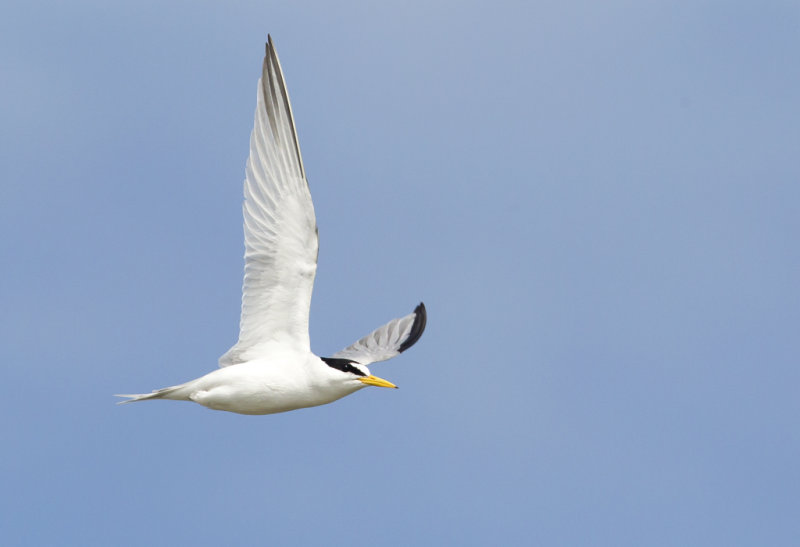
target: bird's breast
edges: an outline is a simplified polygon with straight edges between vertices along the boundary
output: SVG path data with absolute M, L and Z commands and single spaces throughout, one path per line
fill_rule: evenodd
M 271 414 L 330 403 L 355 391 L 339 384 L 328 381 L 328 378 L 302 363 L 268 362 L 260 361 L 239 364 L 219 369 L 200 379 L 190 398 L 194 401 L 209 408 L 245 414 Z

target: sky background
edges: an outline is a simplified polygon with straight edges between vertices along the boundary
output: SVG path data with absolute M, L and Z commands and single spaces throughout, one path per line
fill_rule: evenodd
M 0 378 L 0 542 L 4 545 L 540 545 L 555 546 L 796 545 L 800 532 L 800 366 L 800 6 L 796 1 L 360 2 L 6 2 L 0 10 Z M 243 258 L 240 197 L 266 33 L 273 35 L 287 79 L 322 239 L 311 317 L 312 350 L 327 356 L 424 300 L 429 312 L 427 332 L 412 350 L 372 371 L 401 386 L 399 390 L 367 389 L 331 405 L 271 416 L 241 416 L 170 401 L 116 407 L 114 393 L 145 392 L 207 374 L 237 338 Z

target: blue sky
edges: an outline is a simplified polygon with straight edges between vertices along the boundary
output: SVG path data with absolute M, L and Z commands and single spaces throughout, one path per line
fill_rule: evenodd
M 795 2 L 700 2 L 687 2 L 80 2 L 11 2 L 0 17 L 0 265 L 0 348 L 3 364 L 0 536 L 3 545 L 402 545 L 794 545 L 798 537 L 799 469 L 800 181 L 800 8 Z M 148 391 L 203 375 L 237 338 L 242 266 L 241 192 L 263 46 L 269 31 L 277 44 L 290 92 L 321 233 L 320 261 L 311 313 L 312 349 L 326 356 L 425 300 L 429 327 L 417 347 L 372 371 L 401 386 L 399 390 L 368 389 L 328 406 L 273 416 L 251 417 L 215 412 L 187 403 L 156 402 L 117 407 L 111 393 Z

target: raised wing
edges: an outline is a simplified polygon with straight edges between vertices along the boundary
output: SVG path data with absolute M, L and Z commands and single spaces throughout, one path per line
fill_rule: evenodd
M 392 320 L 348 347 L 334 354 L 334 358 L 348 359 L 364 365 L 389 359 L 398 355 L 416 343 L 423 333 L 426 325 L 427 316 L 424 303 L 420 303 L 411 314 L 401 318 Z
M 308 318 L 318 253 L 318 236 L 314 210 L 304 169 L 287 89 L 271 36 L 267 42 L 262 74 L 258 84 L 257 104 L 244 185 L 244 203 L 245 269 L 239 339 L 236 345 L 220 358 L 220 366 L 235 365 L 272 351 L 278 347 L 310 352 Z

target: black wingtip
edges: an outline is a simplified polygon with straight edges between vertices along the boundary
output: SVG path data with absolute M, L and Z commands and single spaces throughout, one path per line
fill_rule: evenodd
M 415 344 L 419 339 L 425 330 L 427 319 L 427 312 L 424 303 L 421 302 L 414 310 L 415 315 L 414 322 L 408 337 L 401 345 L 398 350 L 400 354 Z

